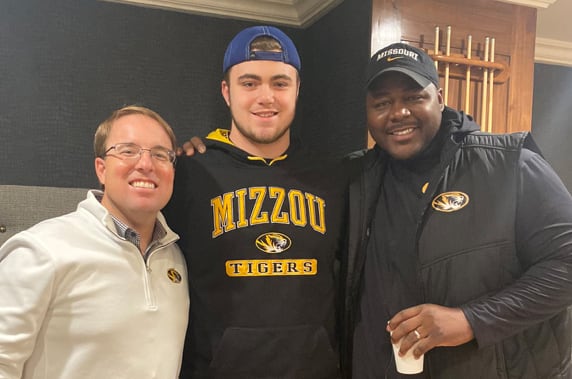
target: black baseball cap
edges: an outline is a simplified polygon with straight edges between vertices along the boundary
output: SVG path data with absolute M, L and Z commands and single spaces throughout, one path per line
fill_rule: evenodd
M 394 43 L 377 51 L 370 59 L 367 69 L 367 88 L 371 85 L 374 80 L 384 73 L 389 72 L 400 72 L 410 77 L 414 80 L 423 88 L 432 83 L 438 88 L 440 88 L 439 77 L 433 60 L 424 50 L 404 43 Z

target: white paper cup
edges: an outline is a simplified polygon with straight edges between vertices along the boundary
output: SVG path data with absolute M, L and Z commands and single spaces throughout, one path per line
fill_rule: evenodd
M 407 353 L 403 356 L 399 356 L 399 350 L 401 343 L 401 339 L 398 343 L 392 344 L 393 348 L 396 365 L 397 372 L 404 374 L 417 374 L 423 372 L 424 356 L 422 354 L 417 360 L 413 354 L 413 350 L 415 345 L 409 349 Z

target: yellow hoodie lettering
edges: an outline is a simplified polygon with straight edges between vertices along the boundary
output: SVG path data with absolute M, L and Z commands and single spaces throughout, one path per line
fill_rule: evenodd
M 212 237 L 215 238 L 229 231 L 254 225 L 269 224 L 290 224 L 300 227 L 311 226 L 314 231 L 325 235 L 327 229 L 325 213 L 326 203 L 323 199 L 313 194 L 294 189 L 289 190 L 279 187 L 249 187 L 226 193 L 211 199 L 211 204 L 213 219 Z
M 268 276 L 292 276 L 317 275 L 317 259 L 270 259 L 268 260 L 230 260 L 226 262 L 226 274 L 230 277 L 245 277 Z

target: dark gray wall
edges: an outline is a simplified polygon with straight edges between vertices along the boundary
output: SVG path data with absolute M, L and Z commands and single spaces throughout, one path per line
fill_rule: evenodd
M 540 147 L 545 157 L 562 179 L 569 191 L 572 191 L 572 119 L 571 115 L 572 105 L 572 68 L 560 66 L 541 64 L 535 64 L 534 77 L 534 91 L 532 121 L 532 134 Z
M 228 112 L 220 95 L 221 63 L 226 44 L 238 30 L 255 23 L 172 12 L 90 0 L 1 0 L 0 5 L 0 184 L 16 184 L 79 187 L 98 186 L 93 171 L 92 138 L 97 125 L 113 110 L 124 105 L 136 103 L 155 109 L 172 125 L 181 142 L 194 135 L 203 135 L 215 127 L 229 128 Z M 371 0 L 345 0 L 341 5 L 307 29 L 283 28 L 298 45 L 303 62 L 302 85 L 298 114 L 293 129 L 311 147 L 327 155 L 342 154 L 363 147 L 365 142 L 362 75 L 369 53 L 369 23 Z
M 302 92 L 299 104 L 303 122 L 303 135 L 304 141 L 310 141 L 316 150 L 330 156 L 353 151 L 363 148 L 367 145 L 367 131 L 365 125 L 365 69 L 370 56 L 370 38 L 371 0 L 345 0 L 342 4 L 303 33 L 301 40 L 303 61 L 310 69 L 303 74 Z
M 181 142 L 195 135 L 203 135 L 213 128 L 229 126 L 228 112 L 220 96 L 221 60 L 226 45 L 235 33 L 253 23 L 89 0 L 1 0 L 0 5 L 0 184 L 20 184 L 77 187 L 98 186 L 93 172 L 92 139 L 97 125 L 113 110 L 124 105 L 136 103 L 155 109 L 172 124 Z M 292 130 L 309 145 L 325 155 L 339 155 L 363 147 L 365 143 L 365 121 L 363 105 L 363 74 L 369 54 L 369 41 L 371 0 L 346 0 L 326 16 L 306 29 L 283 28 L 298 45 L 303 62 L 302 85 L 297 116 Z M 534 83 L 533 133 L 544 154 L 568 187 L 572 190 L 572 158 L 569 147 L 572 136 L 572 122 L 568 111 L 572 104 L 572 68 L 536 63 Z

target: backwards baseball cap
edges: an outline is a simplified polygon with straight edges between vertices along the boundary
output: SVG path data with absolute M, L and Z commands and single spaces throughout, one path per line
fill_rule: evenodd
M 432 83 L 440 89 L 439 78 L 434 62 L 426 52 L 419 48 L 402 43 L 394 43 L 383 48 L 374 54 L 371 58 L 367 68 L 367 88 L 371 85 L 374 80 L 384 73 L 389 72 L 400 72 L 410 77 L 414 80 L 423 88 Z
M 262 60 L 279 61 L 294 66 L 299 72 L 301 69 L 301 62 L 296 47 L 290 38 L 278 28 L 270 26 L 253 26 L 245 29 L 238 33 L 229 44 L 224 55 L 223 66 L 223 72 L 225 72 L 234 65 L 247 61 L 256 60 Z M 256 51 L 251 51 L 250 46 L 253 40 L 262 36 L 267 36 L 276 40 L 282 48 L 282 52 Z

